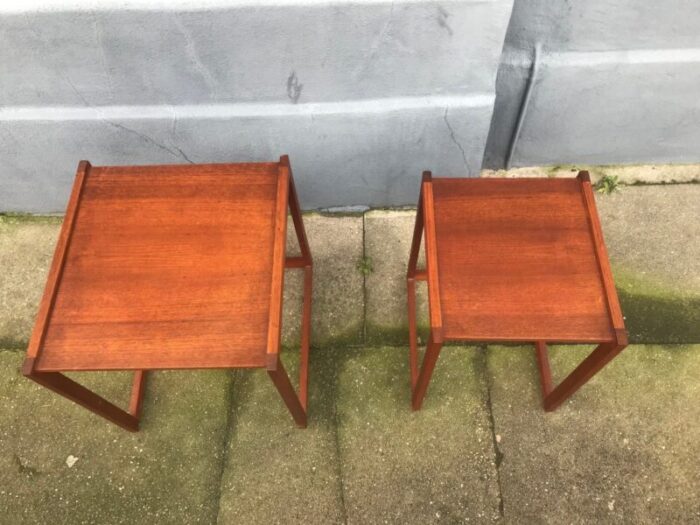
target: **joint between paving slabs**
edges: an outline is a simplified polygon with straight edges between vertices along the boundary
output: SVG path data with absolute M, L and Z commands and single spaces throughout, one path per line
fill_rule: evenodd
M 337 384 L 339 376 L 339 370 L 336 362 L 333 366 L 333 384 L 332 388 L 333 406 L 333 415 L 334 433 L 337 463 L 337 470 L 340 504 L 342 523 L 347 525 L 348 519 L 345 497 L 344 481 L 342 463 L 342 459 L 339 432 L 340 424 L 338 415 L 337 396 Z
M 236 418 L 234 414 L 235 402 L 235 381 L 241 377 L 241 370 L 231 370 L 229 373 L 229 381 L 226 394 L 228 410 L 225 423 L 226 426 L 222 440 L 222 444 L 223 448 L 222 453 L 218 484 L 218 493 L 216 497 L 217 511 L 216 523 L 218 523 L 221 510 L 221 501 L 224 488 L 223 485 L 231 444 L 231 440 L 233 435 L 233 428 Z
M 485 380 L 486 386 L 486 403 L 494 453 L 494 463 L 496 471 L 496 478 L 498 490 L 498 494 L 499 512 L 501 519 L 504 519 L 504 504 L 501 480 L 500 469 L 504 456 L 499 447 L 499 440 L 496 431 L 495 418 L 494 418 L 491 394 L 493 382 L 488 370 L 487 353 L 488 349 L 488 345 L 478 345 L 480 357 L 479 362 L 481 370 Z
M 363 308 L 362 331 L 362 345 L 366 344 L 367 340 L 367 273 L 362 271 L 363 279 Z M 367 260 L 366 247 L 366 212 L 362 214 L 362 256 L 363 262 Z

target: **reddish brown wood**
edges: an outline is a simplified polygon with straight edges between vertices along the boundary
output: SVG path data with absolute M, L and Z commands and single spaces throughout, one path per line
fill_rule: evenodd
M 39 384 L 86 408 L 125 429 L 134 432 L 138 431 L 139 427 L 138 414 L 131 414 L 111 403 L 78 383 L 58 372 L 39 372 L 31 371 L 31 358 L 25 360 L 24 375 Z
M 73 230 L 76 212 L 86 178 L 91 168 L 89 161 L 81 161 L 78 166 L 75 180 L 67 208 L 65 220 L 63 221 L 43 295 L 26 355 L 27 361 L 33 367 L 40 348 L 43 344 L 49 317 L 52 311 L 58 286 L 66 259 L 66 253 Z
M 554 389 L 550 392 L 544 400 L 544 407 L 546 411 L 552 411 L 559 407 L 562 403 L 582 386 L 610 361 L 626 347 L 626 344 L 608 343 L 601 343 L 589 356 Z
M 275 368 L 268 368 L 268 373 L 297 424 L 301 428 L 306 428 L 307 422 L 306 410 L 302 405 L 292 385 L 279 357 Z
M 426 232 L 427 279 L 431 304 L 439 304 L 444 340 L 474 341 L 535 342 L 546 409 L 551 410 L 572 394 L 628 343 L 590 182 L 583 172 L 575 179 L 472 179 L 438 178 L 425 180 L 418 206 L 420 218 L 416 219 L 416 230 L 424 228 Z M 558 387 L 552 388 L 546 342 L 575 343 L 600 343 L 598 349 Z M 408 283 L 409 335 L 411 339 L 411 356 L 415 355 L 415 284 Z M 414 245 L 409 262 L 409 281 L 423 275 L 415 268 Z M 431 242 L 430 214 L 434 221 L 434 236 Z M 431 272 L 431 260 L 436 273 Z
M 495 341 L 537 341 L 586 342 L 613 341 L 615 337 L 605 300 L 605 293 L 579 182 L 574 179 L 434 179 L 437 249 L 445 338 L 452 339 Z
M 308 405 L 308 368 L 310 347 L 311 327 L 312 291 L 312 277 L 313 273 L 311 263 L 304 268 L 304 292 L 301 336 L 300 359 L 299 386 L 300 390 L 299 395 L 302 407 L 306 410 Z
M 133 431 L 141 408 L 147 370 L 164 369 L 265 367 L 278 364 L 284 267 L 305 269 L 305 294 L 300 375 L 302 404 L 306 408 L 312 262 L 287 157 L 276 163 L 93 167 L 81 161 L 25 363 L 26 375 Z M 56 372 L 86 370 L 136 370 L 129 415 Z M 285 258 L 286 223 L 289 205 L 302 251 L 302 258 Z
M 424 172 L 423 177 L 423 203 L 422 201 L 425 238 L 426 268 L 428 284 L 429 310 L 432 340 L 438 343 L 443 341 L 443 321 L 441 301 L 439 272 L 438 247 L 432 177 L 430 172 Z
M 267 345 L 267 360 L 269 369 L 273 369 L 278 361 L 277 355 L 280 347 L 282 307 L 282 296 L 284 285 L 284 275 L 287 225 L 287 212 L 289 200 L 289 187 L 290 173 L 289 166 L 281 163 L 277 180 L 274 232 L 272 262 L 272 282 L 270 294 L 269 319 Z
M 580 171 L 577 177 L 581 184 L 583 197 L 588 213 L 589 224 L 594 242 L 595 251 L 606 294 L 608 309 L 612 322 L 614 328 L 624 330 L 624 322 L 621 308 L 619 302 L 609 261 L 607 250 L 604 242 L 602 230 L 598 214 L 589 174 L 587 171 Z
M 407 295 L 409 323 L 409 360 L 410 380 L 411 388 L 414 389 L 418 378 L 418 357 L 417 338 L 416 315 L 416 296 L 415 279 L 412 277 L 407 277 Z
M 139 421 L 142 408 L 146 382 L 148 373 L 145 371 L 135 371 L 134 376 L 133 383 L 128 412 Z
M 304 427 L 306 423 L 306 414 L 308 403 L 308 371 L 311 330 L 313 262 L 309 245 L 303 222 L 296 188 L 288 156 L 281 156 L 280 164 L 289 168 L 289 208 L 301 252 L 301 257 L 287 258 L 287 262 L 295 261 L 295 265 L 287 267 L 304 268 L 304 289 L 301 334 L 299 380 L 299 400 L 304 412 Z M 296 260 L 303 264 L 296 265 Z
M 435 340 L 431 331 L 420 371 L 412 397 L 412 406 L 413 410 L 419 410 L 422 406 L 423 400 L 425 395 L 443 343 Z
M 546 399 L 549 394 L 552 390 L 552 378 L 548 354 L 548 351 L 546 343 L 542 341 L 537 341 L 535 345 L 536 349 L 536 353 L 541 383 L 543 400 Z

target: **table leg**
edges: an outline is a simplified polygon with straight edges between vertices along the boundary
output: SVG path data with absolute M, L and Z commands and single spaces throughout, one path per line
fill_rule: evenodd
M 55 392 L 99 415 L 125 429 L 134 432 L 139 431 L 139 415 L 145 375 L 143 371 L 137 372 L 132 391 L 130 409 L 136 409 L 131 413 L 127 412 L 106 400 L 78 383 L 58 372 L 41 372 L 29 371 L 25 376 Z
M 312 282 L 313 274 L 311 264 L 304 267 L 304 292 L 301 337 L 299 385 L 300 393 L 299 395 L 301 404 L 306 412 L 308 404 L 308 369 L 310 345 L 311 325 L 312 289 Z
M 612 342 L 602 343 L 557 386 L 552 389 L 551 375 L 546 344 L 542 342 L 536 342 L 536 348 L 542 382 L 544 410 L 549 411 L 554 411 L 568 398 L 589 380 L 626 347 L 625 343 Z
M 435 342 L 431 331 L 421 369 L 416 383 L 416 387 L 413 389 L 412 404 L 413 411 L 421 408 L 424 397 L 437 360 L 443 344 Z
M 129 413 L 139 420 L 142 408 L 145 389 L 145 385 L 147 376 L 147 372 L 144 370 L 135 371 L 133 381 L 129 407 Z
M 407 278 L 407 287 L 409 334 L 409 356 L 410 378 L 411 390 L 415 389 L 416 384 L 418 377 L 418 357 L 417 340 L 416 297 L 415 279 L 412 277 Z
M 301 428 L 306 428 L 307 424 L 307 416 L 306 411 L 299 400 L 279 357 L 275 369 L 267 369 L 269 375 L 294 419 L 297 425 Z
M 552 390 L 552 381 L 550 364 L 549 362 L 547 344 L 543 341 L 538 341 L 535 343 L 536 353 L 540 375 L 543 400 L 547 397 Z

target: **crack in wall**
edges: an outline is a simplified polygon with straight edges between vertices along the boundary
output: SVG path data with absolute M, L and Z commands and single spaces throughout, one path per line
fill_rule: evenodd
M 165 151 L 176 157 L 180 158 L 193 165 L 193 161 L 189 159 L 185 153 L 177 146 L 172 146 L 178 151 L 176 152 L 145 134 L 109 120 L 103 120 L 109 125 L 135 135 L 164 151 Z
M 448 115 L 449 107 L 446 107 L 444 112 L 443 119 L 448 129 L 452 141 L 460 150 L 464 165 L 467 172 L 469 172 L 469 169 L 467 160 L 465 150 L 459 141 L 457 140 L 455 132 L 450 123 L 448 119 Z
M 177 151 L 177 152 L 158 142 L 151 137 L 145 134 L 105 118 L 100 118 L 101 121 L 111 126 L 135 135 L 162 150 L 176 157 L 184 160 L 190 164 L 195 164 L 184 152 L 181 148 L 173 144 L 173 146 Z M 81 100 L 86 107 L 95 108 L 99 112 L 99 107 L 95 106 L 88 101 L 82 93 L 75 85 L 69 77 L 64 75 L 64 79 L 75 93 Z M 173 124 L 171 129 L 171 133 L 175 133 L 174 132 L 178 117 L 174 116 Z M 101 116 L 101 112 L 97 114 Z

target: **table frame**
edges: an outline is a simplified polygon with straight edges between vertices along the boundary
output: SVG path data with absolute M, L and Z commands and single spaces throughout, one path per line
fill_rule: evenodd
M 307 424 L 308 382 L 308 367 L 310 343 L 313 264 L 288 155 L 284 155 L 280 158 L 277 184 L 272 279 L 267 346 L 266 370 L 299 428 L 305 428 Z M 80 195 L 92 165 L 87 161 L 81 161 L 79 165 L 42 299 L 22 370 L 24 376 L 80 405 L 125 429 L 134 432 L 138 431 L 148 370 L 135 370 L 129 405 L 125 410 L 98 395 L 60 372 L 36 371 L 35 364 L 40 352 L 53 307 L 77 213 Z M 284 269 L 304 269 L 303 308 L 302 312 L 299 381 L 299 393 L 296 392 L 280 359 L 280 345 L 284 273 Z M 287 214 L 289 209 L 301 252 L 300 256 L 286 257 Z
M 431 377 L 444 342 L 439 282 L 432 175 L 428 170 L 423 173 L 407 273 L 407 283 L 409 330 L 409 360 L 413 410 L 419 410 L 422 405 Z M 576 177 L 581 184 L 597 261 L 602 278 L 609 313 L 615 337 L 614 341 L 600 342 L 593 352 L 586 358 L 557 386 L 553 385 L 547 347 L 548 341 L 541 340 L 527 341 L 504 338 L 502 342 L 534 343 L 536 352 L 544 409 L 548 411 L 554 411 L 627 346 L 628 340 L 599 220 L 589 173 L 581 170 Z M 422 363 L 419 368 L 416 308 L 416 281 L 427 281 L 428 289 L 430 330 Z M 417 266 L 421 242 L 425 238 L 426 269 L 421 271 Z

